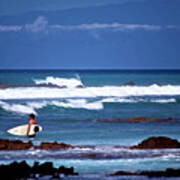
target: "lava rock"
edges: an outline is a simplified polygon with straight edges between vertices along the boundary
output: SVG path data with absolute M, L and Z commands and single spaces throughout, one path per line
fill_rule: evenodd
M 125 86 L 135 86 L 135 83 L 132 81 L 130 81 L 123 84 Z
M 113 123 L 127 123 L 127 122 L 131 123 L 135 123 L 148 122 L 166 122 L 173 121 L 174 119 L 170 117 L 171 118 L 163 119 L 148 118 L 142 117 L 136 117 L 138 118 L 133 118 L 125 119 L 121 118 L 117 119 L 102 119 L 96 120 L 100 122 Z
M 9 180 L 20 179 L 36 178 L 37 176 L 37 175 L 42 177 L 45 176 L 50 176 L 53 178 L 59 178 L 59 174 L 63 174 L 66 176 L 71 175 L 78 175 L 78 173 L 74 172 L 74 168 L 73 167 L 69 168 L 62 166 L 58 168 L 54 168 L 52 162 L 46 162 L 42 164 L 39 164 L 39 162 L 35 162 L 33 166 L 34 167 L 29 166 L 26 162 L 27 161 L 23 161 L 19 163 L 18 162 L 14 162 L 8 165 L 0 165 L 0 169 L 1 177 L 5 177 L 4 178 Z
M 95 154 L 87 154 L 83 155 L 80 157 L 85 158 L 92 159 L 97 158 L 97 155 Z
M 137 175 L 139 174 L 130 172 L 123 171 L 118 171 L 114 173 L 109 175 L 110 176 L 131 176 L 134 175 L 132 176 Z
M 1 152 L 3 150 L 9 151 L 14 150 L 27 150 L 33 147 L 33 145 L 31 141 L 27 142 L 23 142 L 19 140 L 13 140 L 15 141 L 11 140 L 12 141 L 8 140 L 4 140 L 0 139 L 0 148 Z
M 72 149 L 75 147 L 69 144 L 60 143 L 54 142 L 55 143 L 46 142 L 42 142 L 39 146 L 35 147 L 36 149 L 47 150 L 56 150 L 67 149 L 71 148 Z
M 151 137 L 143 141 L 139 144 L 135 146 L 132 146 L 131 149 L 167 149 L 176 148 L 180 148 L 180 144 L 177 140 L 166 137 Z

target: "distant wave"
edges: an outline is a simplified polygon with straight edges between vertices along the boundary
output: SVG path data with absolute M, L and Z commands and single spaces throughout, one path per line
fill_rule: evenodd
M 0 89 L 0 98 L 1 100 L 6 99 L 41 99 L 45 98 L 49 99 L 54 98 L 86 98 L 107 97 L 119 97 L 140 96 L 164 96 L 169 95 L 171 96 L 176 95 L 180 95 L 180 86 L 175 86 L 171 85 L 161 86 L 154 84 L 155 85 L 147 86 L 111 86 L 97 87 L 75 88 L 62 88 L 64 89 L 54 88 L 42 87 L 16 88 Z M 70 87 L 74 87 L 75 83 L 74 82 L 73 86 Z M 81 82 L 77 80 L 79 83 Z
M 34 79 L 35 84 L 37 85 L 44 84 L 48 84 L 46 85 L 51 84 L 56 85 L 60 87 L 70 87 L 70 88 L 74 87 L 83 86 L 83 83 L 81 81 L 79 75 L 77 79 L 75 78 L 62 78 L 49 76 L 47 77 L 45 78 L 47 79 Z
M 62 108 L 71 109 L 77 109 L 96 110 L 100 110 L 104 109 L 104 103 L 176 103 L 176 99 L 174 98 L 150 98 L 148 99 L 139 97 L 137 98 L 132 98 L 134 97 L 128 98 L 114 97 L 110 97 L 108 98 L 103 98 L 89 102 L 88 99 L 70 99 L 62 100 L 47 100 L 27 101 L 23 103 L 13 103 L 2 101 L 0 101 L 0 107 L 6 111 L 20 114 L 28 114 L 33 113 L 38 115 L 37 110 L 42 109 L 45 107 L 50 106 L 54 106 Z
M 109 98 L 106 98 L 102 100 L 102 102 L 107 103 L 140 103 L 138 102 L 146 103 L 176 103 L 176 99 L 174 98 L 172 98 L 162 99 L 163 98 L 159 99 L 161 98 L 156 99 L 152 99 L 136 98 L 137 99 L 129 98 L 130 99 L 126 98 L 122 98 L 113 97 Z
M 37 111 L 39 109 L 41 109 L 47 106 L 54 106 L 66 108 L 86 109 L 89 110 L 100 110 L 104 108 L 103 105 L 103 103 L 99 101 L 89 102 L 87 100 L 83 99 L 71 100 L 71 99 L 64 102 L 56 100 L 49 101 L 33 102 L 28 102 L 24 104 L 14 103 L 9 103 L 2 101 L 0 101 L 0 107 L 6 111 L 8 112 L 12 112 L 20 114 L 28 114 L 33 113 L 37 115 L 38 114 Z

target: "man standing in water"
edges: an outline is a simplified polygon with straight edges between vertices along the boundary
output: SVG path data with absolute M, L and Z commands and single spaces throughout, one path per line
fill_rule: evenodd
M 34 136 L 31 136 L 29 134 L 30 133 L 30 130 L 32 125 L 38 125 L 35 119 L 35 115 L 34 114 L 31 114 L 29 115 L 29 125 L 28 124 L 27 135 L 28 137 L 34 137 L 35 135 Z M 35 132 L 38 132 L 39 130 L 38 126 L 37 127 L 36 126 L 34 130 Z M 38 129 L 37 128 L 38 128 Z

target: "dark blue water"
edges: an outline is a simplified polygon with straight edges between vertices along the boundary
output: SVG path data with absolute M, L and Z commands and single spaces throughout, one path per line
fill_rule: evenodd
M 14 160 L 28 160 L 30 164 L 35 160 L 44 161 L 51 160 L 57 165 L 74 166 L 76 171 L 81 172 L 81 178 L 90 179 L 103 177 L 109 179 L 106 174 L 119 170 L 139 171 L 140 170 L 154 170 L 170 168 L 180 168 L 180 150 L 142 151 L 129 150 L 122 146 L 128 146 L 136 144 L 151 136 L 166 136 L 180 140 L 180 71 L 151 71 L 117 71 L 84 71 L 78 71 L 74 70 L 68 71 L 49 70 L 44 71 L 40 70 L 25 70 L 15 71 L 0 71 L 0 83 L 8 85 L 10 88 L 0 89 L 0 134 L 1 138 L 16 139 L 27 141 L 27 137 L 21 137 L 13 136 L 7 133 L 7 129 L 20 125 L 28 123 L 28 113 L 34 113 L 39 124 L 43 127 L 43 131 L 32 141 L 37 144 L 43 141 L 55 141 L 69 143 L 75 145 L 90 147 L 89 148 L 64 151 L 57 151 L 56 153 L 33 150 L 26 152 L 0 152 L 0 162 L 7 163 Z M 120 123 L 109 123 L 101 122 L 101 119 L 134 118 L 140 117 L 164 119 L 171 117 L 175 120 L 164 123 L 157 122 L 131 123 L 126 122 Z M 98 153 L 97 159 L 82 159 L 81 154 Z M 56 85 L 56 87 L 36 87 L 40 84 Z M 16 84 L 16 88 L 12 87 Z

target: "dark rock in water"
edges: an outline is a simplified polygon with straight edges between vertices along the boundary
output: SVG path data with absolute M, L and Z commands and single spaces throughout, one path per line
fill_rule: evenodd
M 120 175 L 125 176 L 126 176 L 139 175 L 136 173 L 129 172 L 123 171 L 118 171 L 114 173 L 109 175 L 110 176 L 122 176 Z
M 129 82 L 122 84 L 125 86 L 135 86 L 136 85 L 133 81 L 129 81 Z
M 75 173 L 73 167 L 69 168 L 62 166 L 58 168 L 54 168 L 52 162 L 46 162 L 42 164 L 40 164 L 37 162 L 35 162 L 33 167 L 29 166 L 26 162 L 27 161 L 23 161 L 19 163 L 18 162 L 14 162 L 8 165 L 0 165 L 0 169 L 1 177 L 3 177 L 8 180 L 20 179 L 35 178 L 37 174 L 41 176 L 42 177 L 47 175 L 50 176 L 54 177 L 59 178 L 59 174 L 63 174 L 67 176 L 70 175 L 78 175 L 78 173 Z
M 139 118 L 128 119 L 128 122 L 134 123 L 145 122 L 168 122 L 174 120 L 173 118 L 162 119 L 148 118 L 143 117 L 139 117 Z
M 25 161 L 19 163 L 15 162 L 14 162 L 9 165 L 0 165 L 0 169 L 1 177 L 4 177 L 6 179 L 11 180 L 24 178 L 28 178 L 30 175 L 31 168 L 30 167 Z
M 9 141 L 11 140 L 1 140 L 0 138 L 0 150 L 4 150 L 8 151 L 13 150 L 27 150 L 31 148 L 32 146 L 33 148 L 33 145 L 31 141 L 27 142 L 23 142 L 19 140 Z
M 97 155 L 95 154 L 87 154 L 80 156 L 83 158 L 88 158 L 93 159 L 97 157 Z
M 75 147 L 69 144 L 60 143 L 54 142 L 55 143 L 46 142 L 42 142 L 39 146 L 35 147 L 36 149 L 51 150 L 55 150 L 66 149 L 73 148 Z
M 180 148 L 180 144 L 177 140 L 166 137 L 151 137 L 147 139 L 143 141 L 141 141 L 143 142 L 135 146 L 132 146 L 131 149 L 165 149 L 176 148 Z
M 13 87 L 17 87 L 13 85 L 1 84 L 0 84 L 0 89 L 4 89 Z
M 119 176 L 123 175 L 128 176 L 141 176 L 156 177 L 180 177 L 180 169 L 167 169 L 164 171 L 143 171 L 139 173 L 128 172 L 122 171 L 118 171 L 114 173 L 109 175 L 110 176 Z
M 43 84 L 29 85 L 30 86 L 26 85 L 14 85 L 0 84 L 0 89 L 13 88 L 20 88 L 21 86 L 21 88 L 36 87 L 41 87 L 56 88 L 67 88 L 67 86 L 63 85 L 65 86 L 60 86 L 50 83 L 47 84 L 43 83 L 45 84 L 41 83 Z
M 133 118 L 125 119 L 121 118 L 117 119 L 104 119 L 96 120 L 100 122 L 115 123 L 122 123 L 126 122 L 133 123 L 150 122 L 168 122 L 174 120 L 173 118 L 162 119 L 148 118 L 143 117 L 139 117 L 137 118 Z
M 63 174 L 67 176 L 70 175 L 77 175 L 79 174 L 74 172 L 74 168 L 73 167 L 67 168 L 63 166 L 62 166 L 58 168 L 58 172 L 59 174 Z
M 19 140 L 12 140 L 0 139 L 0 151 L 23 150 L 27 150 L 31 148 L 39 149 L 44 150 L 54 150 L 69 149 L 69 148 L 71 149 L 75 148 L 75 147 L 69 144 L 60 143 L 54 142 L 55 143 L 47 142 L 43 142 L 38 146 L 34 146 L 31 141 L 27 142 L 23 142 Z
M 180 169 L 169 169 L 171 168 L 167 169 L 164 171 L 144 171 L 139 174 L 141 175 L 151 177 L 180 177 Z
M 77 88 L 86 88 L 82 85 L 78 85 L 78 86 L 75 87 Z
M 63 85 L 65 86 L 60 86 L 50 83 L 47 84 L 43 83 L 41 84 L 37 84 L 33 87 L 44 87 L 57 88 L 67 88 L 67 86 Z
M 57 173 L 57 168 L 55 168 L 53 167 L 53 163 L 51 162 L 46 162 L 42 164 L 39 165 L 39 162 L 37 165 L 37 161 L 32 168 L 33 172 L 33 173 L 38 174 L 41 176 L 49 175 L 53 175 L 56 171 Z

